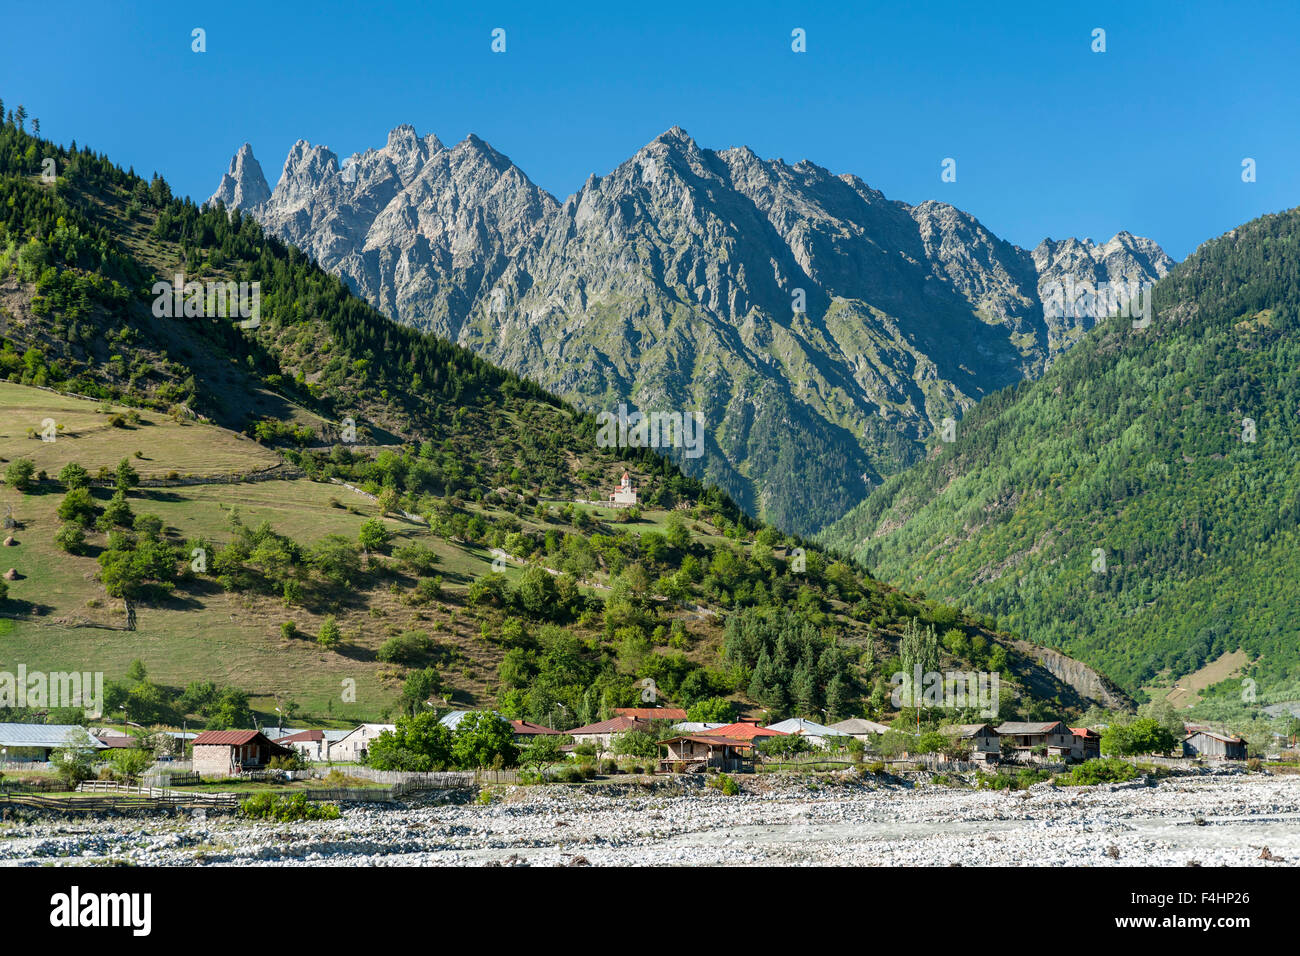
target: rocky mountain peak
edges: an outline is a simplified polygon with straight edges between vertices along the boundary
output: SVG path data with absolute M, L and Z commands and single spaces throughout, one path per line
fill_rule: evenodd
M 271 192 L 260 165 L 254 156 L 251 144 L 245 142 L 234 156 L 216 191 L 210 201 L 223 203 L 229 208 L 247 208 L 259 205 L 270 197 Z

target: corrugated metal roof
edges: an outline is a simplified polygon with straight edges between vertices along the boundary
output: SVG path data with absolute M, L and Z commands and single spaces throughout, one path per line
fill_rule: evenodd
M 838 730 L 850 734 L 862 734 L 867 733 L 882 734 L 891 729 L 886 725 L 863 718 L 850 718 L 830 725 L 831 729 Z
M 816 736 L 822 737 L 829 736 L 847 736 L 844 732 L 801 718 L 791 718 L 771 725 L 767 728 L 789 734 Z
M 658 708 L 615 708 L 614 713 L 618 716 L 623 716 L 646 720 L 686 720 L 687 714 L 683 708 L 660 707 Z
M 1064 733 L 1065 727 L 1058 721 L 1050 721 L 1048 722 L 1007 722 L 995 728 L 1000 735 L 1034 735 L 1054 732 L 1056 728 L 1060 727 Z
M 521 735 L 559 735 L 561 732 L 542 725 L 523 720 L 511 720 L 510 723 L 515 733 Z
M 630 717 L 618 716 L 613 718 L 566 731 L 569 735 L 584 735 L 601 734 L 639 730 L 648 730 L 650 726 L 649 722 Z
M 739 722 L 723 726 L 703 733 L 706 737 L 715 735 L 723 737 L 741 739 L 750 739 L 761 736 L 777 736 L 788 735 L 782 731 L 774 730 L 770 728 L 763 728 L 752 722 Z
M 56 748 L 66 746 L 70 733 L 75 733 L 79 739 L 83 733 L 90 742 L 89 746 L 97 749 L 105 749 L 105 745 L 89 735 L 85 728 L 78 725 L 60 725 L 13 723 L 0 723 L 0 747 L 27 748 Z
M 940 728 L 940 733 L 964 738 L 980 735 L 986 728 L 993 733 L 997 733 L 987 724 L 962 724 L 958 725 L 950 725 Z
M 324 733 L 320 730 L 304 730 L 281 737 L 272 738 L 274 742 L 282 743 L 291 742 L 312 742 L 324 740 Z
M 489 713 L 501 720 L 505 721 L 505 718 L 493 711 L 454 710 L 440 718 L 439 723 L 454 731 L 466 716 L 475 713 Z
M 242 746 L 261 736 L 260 732 L 253 730 L 230 730 L 226 731 L 205 731 L 193 740 L 194 746 L 215 745 Z
M 674 724 L 672 728 L 673 732 L 689 734 L 715 730 L 728 725 L 720 722 L 697 722 L 685 721 Z

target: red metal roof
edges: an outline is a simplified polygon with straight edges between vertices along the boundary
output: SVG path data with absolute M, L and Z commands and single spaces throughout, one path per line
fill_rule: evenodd
M 1079 728 L 1075 728 L 1069 728 L 1072 734 L 1077 737 L 1100 737 L 1097 733 L 1089 728 L 1083 727 Z
M 197 736 L 192 742 L 194 746 L 207 745 L 218 745 L 239 746 L 247 744 L 262 736 L 257 730 L 229 730 L 227 731 L 205 731 Z
M 701 732 L 703 736 L 714 736 L 747 740 L 751 740 L 756 737 L 767 736 L 784 736 L 789 735 L 784 732 L 761 727 L 757 723 L 745 722 L 738 722 L 710 730 Z
M 580 735 L 614 733 L 635 730 L 649 730 L 649 722 L 630 717 L 621 716 L 565 731 L 571 735 Z
M 645 720 L 687 720 L 687 711 L 680 708 L 662 707 L 664 708 L 615 708 L 615 714 Z
M 521 735 L 556 735 L 561 734 L 561 732 L 548 727 L 523 720 L 511 720 L 510 723 L 513 729 L 514 733 Z
M 318 729 L 303 731 L 283 737 L 275 738 L 275 742 L 312 742 L 321 741 L 325 738 L 323 731 Z

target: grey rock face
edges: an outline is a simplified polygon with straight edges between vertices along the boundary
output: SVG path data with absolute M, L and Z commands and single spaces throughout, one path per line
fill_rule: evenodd
M 679 128 L 668 130 L 604 177 L 592 177 L 562 204 L 539 188 L 507 158 L 473 135 L 450 149 L 404 125 L 391 132 L 385 145 L 339 161 L 327 148 L 300 141 L 291 150 L 274 191 L 258 200 L 251 150 L 242 150 L 213 198 L 247 210 L 279 237 L 298 245 L 391 317 L 448 337 L 594 411 L 630 408 L 701 413 L 707 430 L 706 453 L 698 460 L 675 455 L 687 469 L 722 484 L 745 508 L 805 534 L 843 514 L 883 477 L 917 459 L 930 432 L 986 394 L 1022 378 L 1037 376 L 1071 339 L 1069 321 L 1045 318 L 1038 286 L 1078 266 L 1093 276 L 1159 277 L 1171 263 L 1155 243 L 1122 233 L 1103 247 L 1075 241 L 1041 244 L 1032 254 L 995 237 L 970 215 L 938 201 L 912 206 L 889 200 L 853 175 L 836 175 L 808 161 L 763 160 L 747 148 L 704 150 Z
M 1062 301 L 1061 290 L 1078 290 L 1079 297 L 1096 294 L 1099 287 L 1109 286 L 1126 292 L 1165 276 L 1176 263 L 1154 241 L 1122 231 L 1101 246 L 1089 239 L 1043 240 L 1031 253 L 1038 276 L 1039 298 L 1047 305 L 1048 343 L 1051 358 L 1065 350 L 1108 312 L 1104 307 L 1089 308 L 1075 300 L 1074 307 L 1054 308 L 1050 303 Z
M 224 203 L 227 207 L 249 209 L 258 206 L 269 198 L 271 193 L 260 165 L 253 155 L 251 144 L 245 143 L 232 159 L 228 170 L 210 201 Z

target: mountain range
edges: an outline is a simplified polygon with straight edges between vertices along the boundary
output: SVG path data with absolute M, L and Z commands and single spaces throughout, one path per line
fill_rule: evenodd
M 763 160 L 748 148 L 706 150 L 675 126 L 562 202 L 541 189 L 505 156 L 473 134 L 450 148 L 408 125 L 392 130 L 384 146 L 340 158 L 326 147 L 297 141 L 273 190 L 247 143 L 236 153 L 211 200 L 250 213 L 270 232 L 302 249 L 389 317 L 459 343 L 591 411 L 660 410 L 699 413 L 708 436 L 703 457 L 674 456 L 685 470 L 722 486 L 747 511 L 797 533 L 811 533 L 842 516 L 882 480 L 922 458 L 925 441 L 943 422 L 1009 384 L 1038 377 L 1094 323 L 1090 315 L 1044 308 L 1043 289 L 1053 282 L 1147 283 L 1166 275 L 1173 262 L 1155 242 L 1122 232 L 1102 245 L 1086 239 L 1045 240 L 1030 252 L 996 237 L 970 214 L 935 200 L 913 206 L 889 199 L 854 175 L 837 175 L 808 161 Z
M 892 717 L 890 685 L 908 629 L 932 624 L 945 641 L 935 664 L 1002 674 L 998 717 L 1077 714 L 1093 703 L 1129 705 L 1102 676 L 1059 655 L 1047 655 L 950 607 L 902 593 L 846 561 L 747 516 L 718 488 L 703 485 L 651 450 L 601 447 L 594 417 L 445 339 L 396 324 L 350 293 L 344 283 L 243 215 L 175 198 L 161 177 L 146 181 L 85 147 L 61 147 L 0 120 L 0 511 L 6 515 L 5 566 L 0 582 L 0 670 L 103 670 L 110 692 L 104 707 L 144 724 L 189 720 L 228 730 L 282 714 L 351 724 L 441 703 L 574 727 L 644 701 L 647 686 L 666 700 L 730 719 L 738 713 Z M 185 313 L 159 314 L 155 289 L 179 273 L 202 286 L 247 283 L 260 291 L 256 322 L 241 321 L 187 286 Z M 594 504 L 625 472 L 640 490 L 636 508 Z M 43 177 L 43 157 L 55 159 L 58 176 Z

